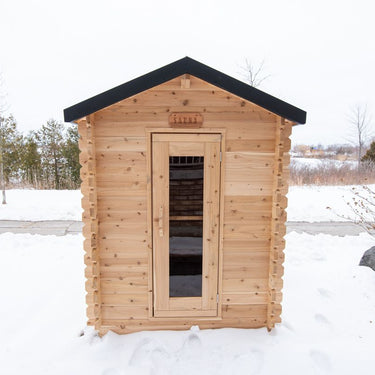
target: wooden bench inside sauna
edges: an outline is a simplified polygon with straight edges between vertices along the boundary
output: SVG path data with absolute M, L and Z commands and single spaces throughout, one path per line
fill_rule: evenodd
M 293 125 L 306 123 L 306 112 L 199 62 L 186 57 L 68 108 L 64 110 L 65 121 L 78 123 L 82 183 L 86 288 L 88 324 L 93 325 L 102 335 L 109 330 L 119 333 L 163 329 L 189 329 L 193 324 L 205 328 L 236 327 L 256 328 L 265 326 L 270 330 L 280 319 L 282 294 L 283 256 L 287 200 L 290 136 Z

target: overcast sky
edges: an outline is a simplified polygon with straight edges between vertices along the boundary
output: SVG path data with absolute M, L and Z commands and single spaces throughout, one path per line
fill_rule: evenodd
M 352 108 L 358 104 L 367 106 L 375 121 L 375 21 L 375 2 L 368 0 L 321 0 L 309 1 L 285 0 L 235 1 L 209 0 L 189 1 L 167 0 L 111 0 L 91 1 L 69 0 L 62 1 L 44 0 L 0 0 L 0 68 L 6 83 L 9 111 L 14 114 L 22 131 L 37 129 L 51 117 L 62 121 L 64 108 L 181 58 L 188 56 L 241 80 L 241 68 L 246 58 L 258 65 L 264 58 L 264 74 L 270 75 L 260 89 L 307 111 L 307 125 L 294 127 L 292 142 L 312 144 L 344 143 L 350 133 L 348 119 Z

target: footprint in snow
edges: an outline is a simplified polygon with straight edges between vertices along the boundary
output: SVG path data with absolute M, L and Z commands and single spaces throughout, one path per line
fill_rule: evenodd
M 161 374 L 165 375 L 166 370 L 169 368 L 170 364 L 170 357 L 166 350 L 162 347 L 158 347 L 154 348 L 151 354 L 152 368 L 152 374 L 154 375 Z
M 145 338 L 138 344 L 134 350 L 132 355 L 129 361 L 129 366 L 138 366 L 142 367 L 146 366 L 153 367 L 158 364 L 162 362 L 167 362 L 169 355 L 161 343 L 153 339 Z
M 198 335 L 194 333 L 190 333 L 183 343 L 182 347 L 176 354 L 178 358 L 186 360 L 188 358 L 195 361 L 200 359 L 202 351 L 202 344 L 200 339 Z
M 207 352 L 207 348 L 202 343 L 201 339 L 197 333 L 189 333 L 185 338 L 180 349 L 175 352 L 173 356 L 173 361 L 170 367 L 171 369 L 170 374 L 177 375 L 195 374 L 218 375 L 218 372 L 222 358 L 222 353 L 217 354 L 215 350 Z M 208 354 L 212 361 L 212 363 L 207 361 Z
M 326 298 L 331 299 L 333 294 L 332 293 L 332 292 L 327 289 L 323 288 L 318 288 L 317 290 L 321 296 Z
M 186 350 L 192 351 L 199 350 L 202 344 L 200 339 L 198 335 L 194 333 L 190 333 L 183 345 L 183 348 Z
M 323 324 L 329 325 L 331 324 L 330 322 L 324 315 L 320 314 L 315 314 L 315 316 L 314 317 L 316 322 Z
M 325 255 L 319 252 L 315 252 L 311 254 L 311 258 L 314 260 L 319 261 L 325 261 L 327 259 Z
M 294 332 L 295 330 L 292 324 L 289 323 L 289 321 L 285 321 L 284 319 L 283 326 L 284 327 L 289 330 L 289 331 Z
M 319 351 L 313 350 L 310 351 L 310 356 L 313 362 L 313 364 L 317 374 L 326 374 L 330 372 L 332 366 L 329 357 L 324 353 Z
M 109 369 L 105 369 L 101 374 L 102 375 L 122 375 L 125 373 L 117 369 L 113 368 L 107 368 Z
M 264 364 L 264 356 L 262 351 L 256 350 L 251 350 L 247 353 L 237 355 L 231 360 L 226 361 L 226 364 L 224 368 L 223 374 L 228 375 L 233 375 L 233 369 L 236 369 L 236 375 L 254 375 L 259 374 Z

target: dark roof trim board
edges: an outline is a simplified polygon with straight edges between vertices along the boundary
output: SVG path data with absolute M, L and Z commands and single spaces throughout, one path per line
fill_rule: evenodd
M 64 118 L 65 122 L 70 122 L 76 120 L 100 110 L 122 100 L 175 78 L 184 74 L 190 74 L 220 88 L 258 105 L 280 116 L 299 124 L 304 124 L 306 121 L 306 112 L 296 107 L 266 93 L 216 70 L 193 59 L 186 57 L 144 75 L 90 98 L 68 108 L 64 109 Z

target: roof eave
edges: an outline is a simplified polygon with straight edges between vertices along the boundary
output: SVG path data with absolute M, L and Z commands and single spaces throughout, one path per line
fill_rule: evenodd
M 190 74 L 222 89 L 232 93 L 244 99 L 254 103 L 280 116 L 299 124 L 304 124 L 306 121 L 306 112 L 294 106 L 227 75 L 210 67 L 188 57 L 186 57 L 158 69 L 83 101 L 64 110 L 64 121 L 71 122 L 100 110 L 113 104 L 144 91 L 168 81 L 184 74 Z

